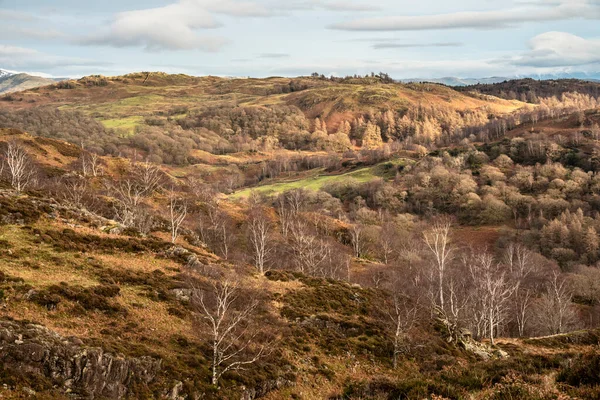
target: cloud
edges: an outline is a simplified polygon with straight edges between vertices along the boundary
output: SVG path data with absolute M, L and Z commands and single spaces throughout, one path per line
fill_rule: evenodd
M 381 8 L 373 4 L 360 3 L 356 3 L 341 1 L 331 1 L 327 2 L 322 2 L 320 5 L 322 8 L 333 11 L 376 11 Z
M 38 19 L 37 17 L 30 14 L 12 10 L 4 9 L 0 9 L 0 20 L 21 21 L 29 22 L 34 21 Z
M 547 2 L 548 4 L 541 4 L 537 7 L 522 7 L 504 10 L 463 12 L 415 16 L 392 16 L 360 19 L 334 24 L 329 27 L 333 29 L 352 31 L 411 31 L 441 29 L 453 29 L 470 28 L 481 29 L 504 28 L 528 22 L 557 21 L 575 19 L 600 19 L 600 8 L 597 1 L 585 0 L 562 0 L 558 2 Z
M 198 35 L 197 30 L 204 29 L 213 29 L 222 26 L 213 16 L 206 7 L 205 2 L 196 0 L 181 0 L 178 2 L 162 7 L 131 11 L 121 12 L 116 15 L 107 30 L 78 40 L 78 44 L 91 45 L 106 45 L 116 47 L 144 47 L 147 51 L 198 49 L 208 51 L 217 51 L 228 42 L 225 38 L 217 36 L 204 36 Z M 227 9 L 229 2 L 225 2 L 223 7 L 217 6 L 223 14 L 233 12 Z M 240 12 L 248 13 L 249 8 L 241 8 Z
M 510 60 L 509 63 L 518 66 L 526 66 L 542 68 L 571 67 L 581 66 L 593 64 L 600 64 L 600 39 L 586 39 L 569 33 L 552 31 L 544 33 L 534 37 L 529 42 L 530 51 Z
M 259 58 L 276 59 L 285 58 L 289 58 L 290 56 L 290 54 L 280 53 L 263 53 L 258 56 Z
M 374 43 L 372 46 L 373 49 L 392 49 L 415 48 L 421 48 L 444 47 L 459 47 L 463 46 L 463 43 L 457 42 L 449 42 L 427 43 L 396 43 L 392 42 L 382 41 L 383 42 Z
M 94 67 L 104 65 L 109 65 L 109 63 L 101 62 L 94 60 L 72 57 L 66 57 L 49 54 L 33 49 L 4 45 L 0 45 L 0 65 L 8 69 L 22 70 L 25 69 L 31 70 L 36 69 L 48 71 L 56 68 L 80 66 L 85 66 Z
M 263 5 L 255 2 L 243 1 L 244 2 L 226 0 L 213 1 L 215 2 L 205 1 L 198 3 L 208 10 L 217 13 L 225 14 L 226 15 L 240 17 L 270 17 L 276 15 L 276 14 L 273 10 L 269 9 Z
M 30 28 L 13 25 L 8 25 L 4 24 L 0 26 L 0 37 L 4 39 L 15 39 L 19 40 L 24 38 L 40 40 L 48 40 L 62 38 L 66 36 L 65 34 L 54 29 L 42 29 Z
M 337 12 L 363 12 L 376 11 L 382 8 L 372 3 L 368 3 L 347 1 L 317 0 L 291 0 L 275 4 L 273 6 L 281 10 L 313 10 L 322 9 Z

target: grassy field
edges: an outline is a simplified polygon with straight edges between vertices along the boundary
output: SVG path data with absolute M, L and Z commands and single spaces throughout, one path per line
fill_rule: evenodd
M 133 116 L 119 119 L 113 119 L 99 120 L 106 128 L 113 129 L 127 130 L 130 134 L 134 132 L 135 128 L 143 122 L 144 118 L 140 116 Z
M 360 183 L 368 182 L 378 178 L 389 179 L 395 177 L 395 170 L 394 166 L 407 165 L 414 162 L 414 160 L 403 158 L 393 160 L 381 163 L 371 167 L 360 168 L 350 172 L 336 175 L 325 175 L 323 169 L 316 169 L 311 176 L 301 179 L 289 181 L 280 181 L 259 186 L 242 189 L 230 195 L 229 198 L 235 200 L 249 197 L 252 192 L 269 195 L 281 193 L 294 189 L 304 189 L 317 191 L 328 184 L 344 182 L 350 180 Z

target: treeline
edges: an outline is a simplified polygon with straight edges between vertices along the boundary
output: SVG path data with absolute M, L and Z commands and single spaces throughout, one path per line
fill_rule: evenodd
M 537 104 L 544 98 L 556 97 L 559 98 L 565 93 L 574 92 L 590 96 L 596 99 L 600 96 L 600 83 L 574 79 L 542 80 L 528 79 L 511 80 L 493 84 L 479 84 L 455 88 L 456 90 L 466 92 L 477 92 L 482 94 L 494 96 L 509 100 L 518 100 L 530 103 Z
M 355 84 L 374 84 L 378 83 L 387 84 L 395 83 L 394 79 L 388 74 L 384 72 L 380 72 L 378 73 L 372 72 L 363 76 L 356 74 L 352 75 L 348 75 L 344 77 L 337 77 L 333 75 L 326 77 L 325 75 L 315 72 L 310 75 L 312 79 L 324 80 L 338 83 Z

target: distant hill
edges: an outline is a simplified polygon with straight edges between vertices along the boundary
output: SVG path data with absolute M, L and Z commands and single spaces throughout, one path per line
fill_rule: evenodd
M 56 83 L 56 80 L 52 79 L 29 75 L 24 73 L 12 74 L 0 69 L 0 94 L 16 92 L 49 85 Z
M 27 91 L 20 94 L 24 101 L 3 103 L 4 108 L 19 109 L 49 106 L 82 111 L 110 128 L 126 126 L 132 128 L 148 118 L 168 119 L 165 111 L 181 108 L 193 113 L 216 107 L 247 107 L 254 108 L 280 106 L 290 106 L 311 120 L 317 117 L 324 119 L 330 132 L 335 132 L 342 120 L 351 121 L 363 115 L 391 110 L 404 110 L 419 103 L 443 106 L 456 111 L 473 110 L 486 108 L 500 114 L 518 109 L 523 104 L 497 99 L 480 99 L 440 85 L 422 84 L 381 83 L 376 79 L 360 79 L 341 82 L 306 77 L 290 78 L 277 77 L 261 79 L 228 79 L 211 76 L 197 77 L 182 75 L 172 75 L 156 72 L 152 73 L 136 73 L 116 77 L 90 76 L 79 79 L 60 82 L 37 91 Z
M 6 70 L 0 69 L 0 78 L 6 77 L 12 75 L 16 74 L 14 73 Z
M 480 84 L 458 87 L 455 90 L 465 92 L 477 92 L 509 100 L 518 100 L 536 103 L 538 98 L 545 97 L 559 96 L 568 92 L 575 92 L 590 95 L 596 98 L 600 98 L 600 82 L 574 79 L 538 80 L 527 78 L 528 79 L 509 80 L 492 84 Z
M 474 78 L 443 77 L 441 78 L 433 78 L 429 79 L 423 78 L 419 78 L 403 79 L 399 82 L 406 83 L 413 83 L 426 82 L 442 84 L 449 86 L 465 86 L 479 84 L 492 84 L 504 81 L 511 78 L 504 77 Z
M 593 82 L 600 83 L 600 74 L 583 74 L 577 73 L 575 74 L 546 74 L 533 77 L 529 76 L 524 77 L 522 76 L 503 77 L 469 78 L 450 77 L 432 78 L 418 78 L 402 79 L 398 82 L 409 83 L 427 82 L 443 84 L 449 86 L 457 86 L 457 87 L 500 83 L 506 81 L 517 81 L 530 79 L 540 81 L 567 80 L 578 80 L 588 82 Z

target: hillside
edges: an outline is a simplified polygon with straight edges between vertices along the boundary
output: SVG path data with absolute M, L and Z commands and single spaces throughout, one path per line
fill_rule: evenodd
M 20 92 L 0 103 L 0 397 L 10 399 L 299 399 L 525 399 L 598 399 L 600 302 L 600 108 L 596 98 L 577 92 L 578 84 L 558 98 L 538 98 L 536 105 L 432 84 L 397 84 L 377 75 L 329 79 L 322 77 L 241 79 L 138 73 L 112 78 L 93 76 Z
M 56 83 L 56 80 L 34 76 L 23 73 L 11 74 L 0 75 L 0 94 L 5 94 L 22 91 L 39 87 L 51 85 Z
M 76 187 L 67 183 L 70 170 L 82 156 L 81 150 L 64 142 L 30 136 L 16 130 L 0 131 L 0 143 L 18 139 L 38 168 L 53 176 L 63 175 L 63 189 L 39 186 L 26 194 L 0 188 L 0 304 L 4 312 L 0 320 L 0 347 L 2 396 L 9 399 L 30 396 L 41 399 L 94 398 L 257 398 L 350 399 L 373 398 L 511 398 L 529 399 L 568 396 L 592 399 L 598 392 L 591 382 L 597 362 L 597 330 L 537 339 L 500 339 L 495 346 L 474 342 L 466 332 L 455 332 L 452 324 L 442 316 L 432 320 L 421 312 L 417 297 L 397 309 L 387 285 L 373 287 L 368 270 L 380 267 L 364 258 L 353 258 L 351 270 L 325 273 L 287 271 L 277 267 L 262 276 L 254 267 L 231 255 L 226 259 L 214 253 L 186 227 L 174 244 L 168 238 L 168 229 L 161 222 L 147 235 L 101 215 L 112 211 L 102 204 L 117 194 L 110 191 L 94 200 L 72 195 Z M 210 333 L 204 330 L 197 295 L 210 296 L 212 288 L 235 279 L 244 301 L 232 303 L 241 309 L 252 299 L 258 304 L 244 330 L 252 333 L 253 346 L 244 350 L 251 356 L 265 342 L 270 349 L 247 369 L 225 373 L 217 385 L 210 385 Z M 103 176 L 119 181 L 126 160 L 101 159 L 102 175 L 88 177 L 90 187 L 101 188 Z M 246 205 L 220 205 L 235 219 L 244 218 Z M 154 208 L 164 207 L 163 188 L 147 199 Z M 346 228 L 341 220 L 335 228 L 340 235 Z M 303 208 L 302 214 L 308 219 L 312 211 Z M 395 324 L 394 315 L 401 316 L 402 325 Z M 339 277 L 352 274 L 352 281 Z M 208 207 L 211 200 L 196 205 Z M 402 336 L 394 336 L 401 325 Z
M 215 107 L 253 107 L 296 106 L 309 118 L 320 117 L 331 123 L 330 131 L 337 130 L 340 118 L 350 119 L 370 112 L 401 109 L 406 109 L 410 104 L 438 105 L 461 111 L 485 108 L 496 113 L 510 112 L 520 107 L 519 103 L 495 99 L 481 100 L 458 93 L 451 89 L 431 84 L 379 84 L 375 82 L 364 84 L 346 84 L 306 78 L 231 79 L 214 77 L 194 77 L 182 75 L 168 75 L 161 73 L 140 73 L 116 77 L 91 76 L 75 81 L 65 81 L 46 88 L 19 94 L 18 99 L 3 104 L 10 109 L 27 109 L 44 106 L 58 107 L 62 110 L 77 110 L 93 117 L 109 127 L 139 125 L 145 118 L 154 117 L 165 119 L 162 114 L 170 110 L 185 109 L 188 114 Z
M 310 77 L 255 79 L 232 79 L 151 73 L 138 73 L 114 78 L 93 76 L 74 81 L 66 81 L 1 98 L 0 127 L 15 127 L 37 135 L 61 139 L 92 148 L 103 154 L 136 153 L 168 164 L 185 165 L 195 163 L 198 152 L 220 154 L 280 148 L 292 151 L 340 151 L 379 147 L 384 141 L 389 143 L 413 137 L 417 145 L 448 139 L 449 135 L 462 135 L 497 118 L 523 109 L 524 103 L 460 93 L 448 87 L 432 84 L 405 84 L 385 83 L 377 77 L 355 78 L 340 81 Z M 170 142 L 168 146 L 157 144 L 156 140 Z

